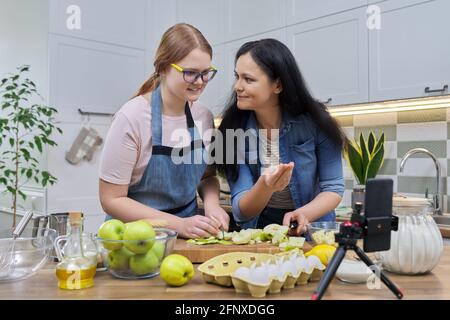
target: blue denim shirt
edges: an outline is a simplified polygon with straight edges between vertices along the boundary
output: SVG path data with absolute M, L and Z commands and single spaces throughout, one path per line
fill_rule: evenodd
M 289 186 L 292 198 L 296 208 L 300 208 L 310 202 L 321 192 L 334 192 L 342 197 L 344 192 L 344 184 L 341 151 L 317 126 L 310 116 L 306 114 L 295 116 L 285 113 L 283 115 L 282 126 L 279 133 L 279 143 L 280 163 L 294 162 L 295 164 Z M 258 160 L 258 164 L 238 164 L 239 175 L 237 180 L 233 181 L 228 176 L 228 182 L 230 186 L 233 216 L 237 223 L 246 228 L 256 227 L 258 216 L 250 220 L 241 213 L 239 203 L 242 196 L 252 188 L 260 176 L 261 166 Z M 257 129 L 255 114 L 252 112 L 247 122 L 246 129 Z M 318 220 L 335 220 L 334 209 Z M 245 153 L 253 153 L 246 147 Z

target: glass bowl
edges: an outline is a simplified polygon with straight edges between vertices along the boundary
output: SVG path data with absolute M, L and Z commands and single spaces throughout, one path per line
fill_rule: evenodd
M 53 242 L 57 235 L 54 229 L 35 227 L 29 227 L 24 229 L 23 234 L 13 241 L 12 234 L 13 229 L 9 228 L 0 229 L 0 282 L 15 281 L 25 279 L 33 275 L 43 267 L 50 259 L 50 255 L 53 250 Z
M 310 223 L 310 227 L 308 228 L 310 241 L 312 241 L 315 245 L 324 244 L 335 245 L 335 233 L 339 232 L 340 222 L 330 221 L 321 221 L 315 222 Z
M 102 256 L 104 265 L 108 268 L 109 272 L 115 277 L 122 279 L 142 279 L 154 277 L 159 275 L 159 268 L 163 259 L 173 251 L 177 236 L 177 232 L 164 228 L 154 228 L 156 235 L 154 238 L 138 240 L 110 240 L 97 237 L 100 252 Z

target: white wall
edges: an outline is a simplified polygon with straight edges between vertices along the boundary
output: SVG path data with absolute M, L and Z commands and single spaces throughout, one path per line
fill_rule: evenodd
M 58 146 L 48 151 L 48 164 L 51 171 L 60 180 L 57 184 L 48 188 L 47 204 L 49 213 L 72 211 L 82 211 L 85 215 L 85 229 L 90 232 L 95 232 L 105 217 L 99 201 L 98 186 L 98 174 L 103 144 L 97 149 L 91 161 L 83 160 L 74 166 L 65 160 L 65 155 L 83 126 L 92 126 L 105 140 L 111 121 L 111 117 L 94 116 L 84 117 L 78 113 L 78 109 L 91 112 L 115 113 L 136 91 L 146 77 L 145 66 L 145 40 L 146 0 L 135 0 L 131 2 L 102 0 L 50 0 L 49 59 L 49 71 L 50 103 L 58 108 L 60 125 L 65 133 L 57 138 Z M 81 20 L 80 29 L 68 29 L 66 22 L 70 15 L 66 9 L 73 4 L 79 6 Z
M 48 103 L 49 97 L 48 74 L 48 29 L 49 27 L 48 0 L 0 0 L 0 78 L 5 77 L 7 73 L 13 73 L 17 71 L 16 67 L 26 64 L 31 66 L 30 72 L 26 75 L 36 83 L 38 91 L 43 96 L 44 102 L 40 98 L 29 101 L 35 103 Z M 30 207 L 32 199 L 36 210 L 41 211 L 45 209 L 45 192 L 42 188 L 31 186 L 22 190 L 29 195 L 26 202 L 20 201 L 20 205 Z M 0 210 L 11 207 L 11 196 L 0 193 Z M 41 162 L 41 168 L 47 168 L 45 154 Z

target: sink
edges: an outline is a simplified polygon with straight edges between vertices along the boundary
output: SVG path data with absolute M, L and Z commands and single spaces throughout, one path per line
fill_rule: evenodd
M 432 216 L 435 221 L 438 225 L 441 225 L 450 226 L 450 214 L 447 214 L 443 215 L 434 215 Z

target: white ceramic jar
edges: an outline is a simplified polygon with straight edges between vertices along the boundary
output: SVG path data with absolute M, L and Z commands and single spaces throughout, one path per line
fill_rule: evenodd
M 393 215 L 398 216 L 399 220 L 398 231 L 391 231 L 391 249 L 388 251 L 377 252 L 376 256 L 381 262 L 384 269 L 392 272 L 404 274 L 421 274 L 429 272 L 438 264 L 443 251 L 443 241 L 442 236 L 434 220 L 430 214 L 430 200 L 423 198 L 393 197 Z

